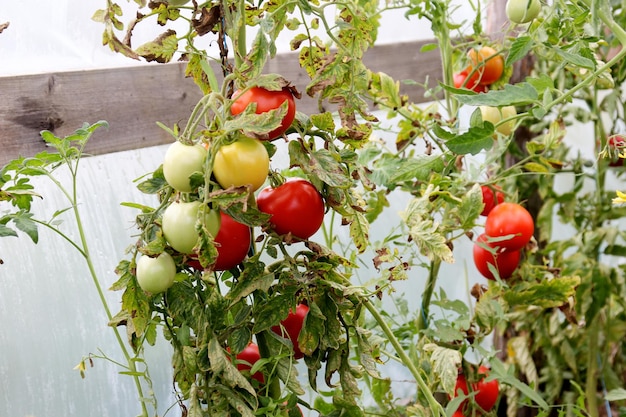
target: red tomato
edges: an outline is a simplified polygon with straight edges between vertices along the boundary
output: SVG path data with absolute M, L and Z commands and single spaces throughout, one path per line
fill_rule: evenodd
M 279 91 L 272 91 L 259 87 L 253 87 L 241 94 L 235 92 L 234 96 L 234 101 L 231 106 L 231 114 L 237 115 L 243 112 L 249 104 L 256 103 L 256 114 L 264 113 L 278 108 L 287 100 L 288 106 L 287 112 L 282 121 L 280 126 L 274 130 L 268 133 L 268 140 L 273 140 L 283 135 L 291 125 L 295 117 L 296 109 L 294 97 L 289 88 L 284 88 Z
M 492 241 L 492 246 L 497 246 L 506 251 L 513 251 L 521 249 L 529 242 L 532 237 L 534 230 L 534 222 L 532 217 L 528 211 L 519 204 L 507 202 L 504 202 L 495 206 L 488 215 L 485 224 L 485 234 L 491 238 L 510 237 L 493 243 Z
M 230 216 L 221 211 L 221 223 L 219 231 L 214 240 L 217 246 L 218 256 L 213 270 L 220 271 L 232 269 L 244 260 L 247 254 L 251 244 L 251 232 L 249 227 L 234 220 Z
M 257 204 L 260 211 L 271 215 L 270 222 L 272 228 L 277 234 L 284 235 L 290 233 L 294 236 L 306 240 L 318 230 L 323 222 L 325 208 L 322 196 L 312 184 L 305 179 L 297 179 L 290 179 L 276 188 L 269 187 L 262 190 L 257 197 Z
M 520 250 L 500 252 L 495 255 L 478 243 L 480 242 L 489 246 L 486 235 L 482 233 L 474 244 L 473 251 L 473 257 L 476 268 L 484 277 L 491 280 L 495 280 L 495 277 L 489 267 L 489 265 L 493 265 L 498 272 L 500 279 L 506 279 L 511 276 L 519 264 L 521 254 Z
M 500 79 L 504 71 L 504 60 L 501 54 L 497 54 L 496 50 L 488 46 L 484 46 L 479 49 L 471 49 L 467 55 L 471 63 L 467 70 L 467 74 L 471 73 L 474 68 L 476 69 L 475 73 L 478 73 L 478 84 L 487 86 L 492 84 Z
M 453 74 L 453 80 L 455 88 L 463 88 L 468 89 L 474 91 L 478 93 L 485 92 L 488 90 L 487 86 L 481 85 L 478 82 L 479 73 L 477 71 L 468 79 L 469 71 L 465 69 L 457 73 Z
M 294 351 L 294 359 L 301 359 L 304 355 L 299 348 L 298 342 L 298 338 L 304 322 L 305 318 L 309 311 L 309 307 L 304 304 L 298 304 L 294 313 L 291 309 L 286 319 L 282 320 L 280 326 L 273 326 L 271 330 L 282 336 L 287 338 L 292 342 Z
M 608 152 L 610 160 L 609 166 L 614 167 L 622 167 L 626 165 L 626 159 L 619 157 L 626 152 L 626 136 L 617 134 L 609 137 L 608 140 Z
M 485 378 L 488 376 L 489 370 L 486 366 L 480 366 L 478 370 L 481 377 L 478 381 L 471 384 L 472 390 L 474 394 L 473 401 L 484 411 L 490 411 L 495 405 L 497 401 L 499 393 L 499 385 L 497 380 L 493 380 L 489 382 L 485 382 Z M 465 395 L 469 394 L 468 386 L 466 378 L 463 374 L 459 374 L 455 387 L 455 396 L 457 396 L 458 391 L 461 390 Z M 461 405 L 458 412 L 467 406 L 468 401 L 466 400 Z
M 504 200 L 504 194 L 501 192 L 499 187 L 495 186 L 482 185 L 481 188 L 484 207 L 481 213 L 482 216 L 487 216 L 496 205 L 502 203 Z
M 249 371 L 254 365 L 257 361 L 261 359 L 259 349 L 257 345 L 252 342 L 238 354 L 236 355 L 237 363 L 236 365 L 238 370 L 243 371 Z M 264 383 L 264 375 L 259 371 L 252 375 L 252 378 L 260 382 L 260 383 Z

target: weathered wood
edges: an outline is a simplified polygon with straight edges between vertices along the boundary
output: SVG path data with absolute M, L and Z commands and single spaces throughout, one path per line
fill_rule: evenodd
M 176 123 L 184 124 L 192 109 L 201 96 L 200 91 L 190 78 L 184 76 L 185 63 L 175 63 L 164 65 L 145 65 L 123 68 L 53 73 L 36 75 L 0 77 L 0 166 L 19 156 L 31 156 L 46 148 L 39 131 L 47 129 L 58 135 L 67 135 L 86 122 L 109 121 L 109 129 L 96 132 L 87 149 L 90 154 L 100 154 L 168 143 L 174 139 L 156 125 L 157 120 L 170 127 Z M 373 70 L 385 72 L 398 80 L 411 79 L 423 83 L 428 79 L 431 86 L 440 78 L 441 66 L 438 50 L 420 53 L 420 47 L 429 42 L 422 41 L 376 46 L 369 51 L 363 61 Z M 268 64 L 267 71 L 280 73 L 303 91 L 309 79 L 300 67 L 295 52 L 278 56 Z M 401 88 L 415 102 L 425 101 L 423 88 L 417 85 L 403 84 Z M 309 113 L 318 111 L 318 101 L 305 96 L 298 103 L 298 110 Z

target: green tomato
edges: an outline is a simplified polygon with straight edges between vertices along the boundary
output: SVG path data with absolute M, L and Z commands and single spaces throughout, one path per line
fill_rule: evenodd
M 199 212 L 202 205 L 200 201 L 184 202 L 173 201 L 164 211 L 162 221 L 162 229 L 165 237 L 171 247 L 177 251 L 184 254 L 191 254 L 199 239 L 199 235 L 195 228 L 199 218 Z M 221 217 L 218 210 L 206 210 L 204 220 L 204 224 L 211 235 L 215 237 L 219 231 Z
M 137 261 L 136 276 L 139 286 L 146 292 L 154 294 L 165 291 L 173 284 L 176 273 L 176 266 L 174 260 L 166 251 L 155 257 L 143 256 Z
M 202 144 L 190 145 L 186 145 L 178 141 L 170 145 L 164 156 L 163 167 L 163 173 L 168 184 L 178 191 L 183 192 L 189 192 L 193 191 L 190 182 L 190 176 L 195 173 L 203 171 L 204 163 L 207 156 L 207 151 Z
M 213 169 L 213 173 L 218 183 L 224 188 L 246 186 L 250 187 L 250 191 L 255 191 L 263 185 L 269 173 L 269 156 L 265 147 L 259 140 L 241 135 L 239 139 L 231 144 L 220 147 L 215 156 Z
M 495 131 L 505 136 L 508 136 L 512 133 L 515 126 L 515 121 L 511 120 L 507 122 L 497 125 L 503 120 L 515 116 L 517 113 L 514 106 L 505 106 L 500 108 L 488 106 L 480 106 L 480 110 L 483 121 L 488 121 L 497 126 Z
M 509 20 L 515 23 L 520 24 L 528 23 L 537 17 L 541 9 L 541 4 L 539 0 L 508 0 L 506 4 L 506 14 Z

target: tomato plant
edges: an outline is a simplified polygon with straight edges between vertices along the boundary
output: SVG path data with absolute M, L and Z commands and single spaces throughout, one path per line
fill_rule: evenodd
M 468 74 L 478 73 L 478 84 L 488 86 L 496 82 L 502 77 L 504 70 L 504 58 L 493 48 L 489 46 L 483 46 L 476 49 L 472 49 L 467 53 L 470 63 L 466 70 Z
M 255 112 L 259 114 L 278 109 L 285 103 L 287 103 L 287 109 L 279 127 L 269 132 L 267 135 L 268 140 L 273 140 L 283 136 L 295 119 L 296 109 L 295 99 L 291 91 L 285 87 L 277 91 L 270 90 L 260 87 L 252 87 L 242 92 L 235 92 L 233 96 L 233 102 L 231 106 L 231 114 L 237 115 L 243 112 L 249 105 L 254 104 L 256 107 Z
M 489 375 L 489 369 L 486 367 L 481 365 L 478 369 L 478 380 L 469 384 L 465 375 L 461 373 L 458 376 L 454 391 L 457 396 L 459 391 L 466 395 L 473 394 L 473 402 L 481 408 L 477 411 L 489 411 L 496 405 L 499 394 L 499 384 L 497 380 L 486 381 Z M 460 408 L 465 409 L 469 401 L 465 400 Z M 471 394 L 469 388 L 469 387 L 471 387 Z
M 276 333 L 290 340 L 293 344 L 294 358 L 299 359 L 305 356 L 298 345 L 298 339 L 307 315 L 309 311 L 309 307 L 305 304 L 297 304 L 295 311 L 290 310 L 288 315 L 285 319 L 281 321 L 279 326 L 274 326 L 270 329 Z
M 482 185 L 481 188 L 482 195 L 482 199 L 484 207 L 480 214 L 483 216 L 487 216 L 495 206 L 503 202 L 504 202 L 505 197 L 500 188 L 496 186 L 486 185 Z
M 184 202 L 174 201 L 165 209 L 163 214 L 162 223 L 163 232 L 166 239 L 172 248 L 181 253 L 186 254 L 192 254 L 199 238 L 199 234 L 196 230 L 196 223 L 200 220 L 199 213 L 201 206 L 201 201 Z M 204 223 L 212 236 L 216 236 L 219 230 L 221 221 L 219 211 L 206 209 L 204 215 Z
M 520 250 L 511 250 L 498 252 L 495 248 L 491 248 L 486 235 L 480 234 L 473 246 L 473 255 L 474 263 L 478 271 L 486 278 L 491 280 L 495 280 L 493 269 L 497 270 L 497 275 L 503 280 L 509 278 L 513 273 L 519 264 L 521 254 Z
M 313 184 L 303 179 L 290 179 L 276 187 L 268 187 L 262 190 L 257 197 L 257 204 L 260 211 L 271 215 L 270 219 L 271 227 L 275 232 L 281 235 L 290 234 L 301 239 L 307 239 L 317 232 L 323 222 L 325 208 L 323 198 Z
M 137 282 L 142 289 L 147 292 L 153 294 L 160 293 L 167 290 L 174 282 L 174 278 L 176 274 L 176 265 L 172 257 L 166 251 L 155 257 L 145 256 L 141 256 L 137 262 L 136 273 Z
M 539 0 L 508 0 L 506 3 L 506 15 L 510 21 L 519 24 L 527 23 L 536 18 L 541 10 L 541 4 Z
M 263 185 L 269 173 L 269 156 L 265 147 L 259 140 L 243 136 L 239 136 L 235 142 L 223 146 L 219 148 L 216 154 L 213 169 L 213 173 L 217 181 L 224 188 L 245 186 L 250 187 L 251 191 L 255 191 Z
M 248 253 L 251 243 L 251 232 L 249 226 L 238 222 L 226 213 L 221 212 L 221 219 L 219 231 L 215 237 L 215 242 L 218 254 L 214 267 L 215 271 L 229 270 L 233 268 L 243 261 Z
M 186 145 L 179 141 L 176 141 L 169 146 L 164 156 L 163 165 L 163 174 L 168 184 L 178 191 L 185 192 L 192 192 L 192 185 L 189 178 L 195 173 L 202 172 L 207 153 L 206 149 L 201 144 L 191 145 Z
M 488 215 L 485 224 L 485 233 L 490 238 L 502 238 L 500 239 L 494 239 L 493 244 L 507 251 L 513 251 L 522 249 L 528 243 L 532 237 L 534 232 L 534 220 L 528 211 L 522 206 L 516 203 L 504 202 L 495 206 Z

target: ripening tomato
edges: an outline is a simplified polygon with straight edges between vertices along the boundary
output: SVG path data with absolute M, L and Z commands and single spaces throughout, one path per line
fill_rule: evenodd
M 215 156 L 213 172 L 218 183 L 224 188 L 244 186 L 249 186 L 251 191 L 255 191 L 262 186 L 266 179 L 269 172 L 269 155 L 264 145 L 258 140 L 241 135 L 238 140 L 230 144 L 220 147 Z
M 500 108 L 488 106 L 481 106 L 479 107 L 483 121 L 488 121 L 496 126 L 495 131 L 505 136 L 509 136 L 515 127 L 515 120 L 510 120 L 501 124 L 501 121 L 508 119 L 517 115 L 516 108 L 513 106 L 504 106 Z
M 489 265 L 496 269 L 498 275 L 502 280 L 509 278 L 513 273 L 519 264 L 521 254 L 521 250 L 505 251 L 498 251 L 494 254 L 486 247 L 491 247 L 485 234 L 481 234 L 477 239 L 473 247 L 473 257 L 476 268 L 485 278 L 492 280 L 496 279 L 493 273 L 490 269 Z
M 626 137 L 623 135 L 617 134 L 609 137 L 607 142 L 608 150 L 608 156 L 610 159 L 609 166 L 614 167 L 624 167 L 626 164 L 626 159 L 619 156 L 626 153 Z
M 495 405 L 498 399 L 499 393 L 499 384 L 497 380 L 493 380 L 485 383 L 485 379 L 488 377 L 489 369 L 484 366 L 480 366 L 478 370 L 480 377 L 478 381 L 471 384 L 473 394 L 474 392 L 473 402 L 479 406 L 484 411 L 490 411 Z M 466 378 L 463 374 L 459 374 L 457 380 L 454 391 L 456 396 L 458 395 L 458 391 L 461 390 L 465 395 L 469 395 L 468 385 Z M 469 401 L 465 400 L 459 409 L 460 410 L 464 409 Z
M 478 72 L 474 72 L 468 80 L 469 72 L 465 69 L 453 75 L 454 88 L 463 88 L 471 90 L 478 93 L 485 92 L 488 90 L 488 87 L 484 85 L 480 85 L 478 82 L 478 78 L 479 76 Z
M 214 270 L 219 271 L 230 270 L 236 266 L 244 260 L 250 248 L 251 242 L 251 231 L 249 226 L 238 222 L 233 219 L 227 214 L 221 211 L 221 222 L 219 230 L 214 239 L 217 248 L 218 254 L 216 262 L 214 266 Z
M 488 46 L 484 46 L 478 49 L 471 49 L 467 54 L 470 61 L 470 64 L 467 69 L 468 75 L 475 69 L 479 76 L 479 84 L 488 86 L 494 83 L 500 79 L 504 71 L 504 60 L 502 55 L 498 54 L 496 50 Z
M 526 209 L 517 203 L 504 202 L 495 206 L 486 218 L 485 225 L 485 234 L 491 238 L 504 238 L 492 243 L 493 246 L 497 246 L 506 251 L 513 251 L 522 249 L 530 240 L 534 232 L 534 222 L 532 217 Z
M 243 349 L 240 353 L 236 355 L 236 365 L 238 370 L 243 371 L 249 371 L 254 365 L 257 361 L 261 359 L 258 345 L 252 342 L 250 342 L 247 347 Z M 261 383 L 264 383 L 264 375 L 259 371 L 254 373 L 251 377 Z
M 174 201 L 164 210 L 162 221 L 162 228 L 164 236 L 171 247 L 177 251 L 184 254 L 191 254 L 198 240 L 199 236 L 196 230 L 196 224 L 199 218 L 199 212 L 201 205 L 201 201 L 183 202 Z M 207 209 L 204 217 L 205 225 L 212 236 L 216 236 L 219 230 L 221 219 L 219 211 Z
M 176 273 L 176 265 L 174 260 L 167 252 L 163 252 L 156 257 L 152 257 L 144 255 L 139 258 L 136 267 L 136 276 L 139 286 L 146 292 L 154 294 L 166 291 L 169 287 L 173 285 Z
M 540 0 L 507 0 L 505 11 L 509 21 L 519 24 L 528 23 L 537 17 L 541 9 L 541 5 Z
M 323 222 L 325 208 L 323 198 L 314 185 L 305 179 L 297 178 L 288 180 L 275 188 L 269 187 L 262 190 L 257 197 L 257 204 L 260 211 L 271 215 L 270 222 L 272 229 L 281 236 L 289 233 L 301 239 L 307 239 L 317 232 Z
M 282 320 L 279 326 L 274 326 L 270 329 L 276 333 L 288 339 L 292 342 L 294 351 L 294 359 L 301 359 L 304 355 L 300 349 L 298 343 L 298 338 L 304 323 L 305 318 L 309 311 L 309 307 L 304 304 L 298 304 L 295 311 L 291 310 L 286 318 Z
M 496 186 L 482 185 L 481 188 L 484 207 L 481 213 L 482 216 L 487 216 L 496 205 L 502 203 L 505 197 L 500 188 Z
M 242 113 L 250 103 L 256 103 L 256 108 L 255 113 L 260 114 L 277 109 L 286 101 L 288 103 L 287 111 L 279 127 L 268 133 L 268 140 L 273 140 L 283 135 L 291 125 L 295 117 L 296 111 L 294 96 L 288 88 L 284 88 L 278 91 L 271 91 L 261 87 L 253 87 L 242 93 L 235 92 L 233 96 L 234 101 L 231 106 L 231 114 L 236 115 Z
M 202 172 L 207 154 L 207 151 L 202 144 L 190 145 L 186 145 L 177 140 L 169 146 L 164 156 L 163 167 L 163 174 L 168 184 L 176 190 L 182 192 L 189 192 L 193 191 L 190 182 L 190 176 L 197 172 Z

